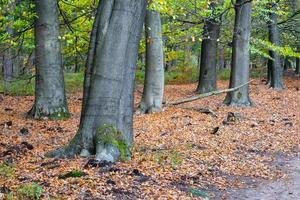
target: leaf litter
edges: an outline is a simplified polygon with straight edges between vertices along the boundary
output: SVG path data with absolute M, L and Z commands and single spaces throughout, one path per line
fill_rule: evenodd
M 0 175 L 0 191 L 12 191 L 15 196 L 18 186 L 33 182 L 43 186 L 43 198 L 66 199 L 204 199 L 208 196 L 212 198 L 218 195 L 222 198 L 222 194 L 229 188 L 243 188 L 255 180 L 272 180 L 285 177 L 281 167 L 274 167 L 278 156 L 287 159 L 293 156 L 299 156 L 300 132 L 300 91 L 294 88 L 299 87 L 299 80 L 291 78 L 285 78 L 286 89 L 282 91 L 274 91 L 257 79 L 250 84 L 250 96 L 254 104 L 252 108 L 246 108 L 229 107 L 222 104 L 225 94 L 206 98 L 177 106 L 165 107 L 163 112 L 144 115 L 135 115 L 134 122 L 135 145 L 132 150 L 132 159 L 126 162 L 122 162 L 112 165 L 108 163 L 95 163 L 92 158 L 52 159 L 43 157 L 46 152 L 66 144 L 74 135 L 78 129 L 81 105 L 79 93 L 68 94 L 69 107 L 73 117 L 64 121 L 37 121 L 24 118 L 24 113 L 29 110 L 34 98 L 30 96 L 22 97 L 4 96 L 3 100 L 0 105 L 0 163 L 9 163 L 13 168 L 13 174 L 8 177 Z M 165 91 L 165 100 L 172 101 L 193 96 L 196 84 L 167 85 Z M 218 88 L 226 88 L 229 83 L 225 81 L 218 81 Z M 140 100 L 141 94 L 136 91 L 136 106 Z M 63 177 L 72 172 L 76 172 L 74 176 Z M 235 116 L 234 120 L 228 118 L 229 114 Z M 204 109 L 209 113 L 198 112 Z M 139 91 L 143 86 L 138 86 Z

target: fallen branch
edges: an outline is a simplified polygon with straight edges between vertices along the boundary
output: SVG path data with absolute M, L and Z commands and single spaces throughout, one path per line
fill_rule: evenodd
M 225 93 L 232 92 L 237 90 L 243 87 L 253 81 L 254 80 L 252 80 L 248 82 L 239 86 L 232 88 L 216 91 L 214 91 L 202 94 L 188 98 L 179 100 L 172 102 L 168 102 L 167 101 L 166 106 L 173 105 L 177 105 L 190 102 L 193 101 L 204 98 L 211 96 L 220 94 Z

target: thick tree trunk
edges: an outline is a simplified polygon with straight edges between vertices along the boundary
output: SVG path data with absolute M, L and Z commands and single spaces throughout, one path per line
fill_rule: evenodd
M 69 115 L 65 93 L 64 84 L 64 78 L 63 73 L 61 52 L 59 38 L 59 27 L 58 14 L 57 1 L 51 0 L 36 0 L 35 5 L 37 16 L 35 23 L 35 27 L 34 31 L 35 35 L 35 40 L 36 70 L 35 101 L 32 109 L 28 112 L 28 116 L 37 119 L 41 119 L 45 118 L 52 119 L 60 119 L 68 117 Z
M 157 11 L 147 10 L 145 21 L 146 48 L 146 69 L 143 93 L 139 111 L 142 113 L 147 113 L 158 112 L 162 110 L 162 105 L 164 89 L 164 69 L 163 46 L 161 28 L 161 22 L 160 15 Z
M 218 42 L 219 35 L 220 31 L 220 23 L 214 20 L 206 20 L 205 23 L 204 27 L 203 38 L 204 38 L 202 42 L 201 53 L 200 72 L 199 77 L 198 86 L 196 90 L 199 93 L 205 93 L 216 90 L 216 73 Z
M 138 53 L 138 48 L 141 30 L 145 12 L 146 0 L 101 0 L 98 12 L 100 15 L 97 27 L 97 35 L 95 44 L 90 43 L 90 50 L 94 47 L 94 58 L 92 62 L 92 72 L 90 76 L 90 85 L 88 95 L 81 119 L 79 131 L 70 143 L 65 147 L 50 153 L 47 155 L 57 157 L 72 156 L 79 153 L 83 156 L 87 156 L 96 153 L 96 159 L 100 161 L 106 161 L 113 162 L 120 158 L 128 157 L 128 147 L 132 145 L 133 139 L 132 131 L 134 75 Z
M 283 74 L 281 66 L 281 61 L 280 56 L 277 52 L 270 50 L 270 55 L 273 60 L 269 61 L 273 64 L 271 64 L 272 68 L 271 67 L 270 86 L 273 88 L 277 90 L 280 90 L 284 88 L 283 83 Z M 275 45 L 278 46 L 280 45 L 280 35 L 277 24 L 277 17 L 275 11 L 274 12 L 276 5 L 274 4 L 272 5 L 273 11 L 269 13 L 269 15 L 270 21 L 268 22 L 269 36 L 269 41 Z
M 229 87 L 233 88 L 248 82 L 249 78 L 249 48 L 251 28 L 251 21 L 252 3 L 247 0 L 237 0 L 235 7 L 235 21 L 233 38 L 232 61 L 230 83 Z M 224 101 L 225 105 L 244 106 L 250 106 L 251 104 L 249 93 L 249 86 L 247 85 L 235 91 L 228 93 Z

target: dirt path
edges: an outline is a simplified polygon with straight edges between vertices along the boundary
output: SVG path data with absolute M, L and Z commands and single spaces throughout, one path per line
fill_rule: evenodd
M 288 175 L 284 178 L 275 182 L 269 182 L 265 181 L 258 183 L 255 187 L 251 188 L 242 189 L 229 191 L 228 200 L 245 200 L 243 199 L 251 200 L 300 200 L 300 156 L 287 162 L 285 168 Z

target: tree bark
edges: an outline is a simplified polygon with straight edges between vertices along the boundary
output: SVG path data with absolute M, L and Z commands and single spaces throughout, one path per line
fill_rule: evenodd
M 6 48 L 5 52 L 4 50 L 3 62 L 3 66 L 4 78 L 5 82 L 9 84 L 9 82 L 13 80 L 14 76 L 13 78 L 13 51 L 12 46 L 7 45 Z M 11 36 L 12 36 L 14 31 L 13 30 L 11 26 L 8 26 L 6 29 L 7 33 Z M 15 6 L 13 5 L 12 5 L 13 7 Z
M 272 58 L 270 66 L 271 66 L 270 85 L 273 89 L 280 90 L 284 89 L 283 80 L 283 74 L 281 66 L 281 62 L 280 55 L 276 52 L 272 50 L 270 50 L 270 57 Z M 275 12 L 276 4 L 271 4 L 272 12 L 269 13 L 269 15 L 270 21 L 268 22 L 269 36 L 269 41 L 275 45 L 278 46 L 280 45 L 280 35 L 277 24 L 277 17 Z
M 284 61 L 284 70 L 285 72 L 289 70 L 287 69 L 289 69 L 293 66 L 292 65 L 288 58 L 285 58 Z
M 248 2 L 248 0 L 237 0 L 235 6 L 235 19 L 233 39 L 232 59 L 230 83 L 229 87 L 234 88 L 245 83 L 249 81 L 249 47 L 250 43 L 251 23 L 252 2 Z M 241 106 L 251 106 L 251 101 L 249 95 L 249 86 L 247 85 L 237 90 L 229 93 L 228 92 L 224 102 L 226 105 Z
M 202 42 L 201 53 L 200 72 L 199 77 L 198 86 L 196 90 L 199 93 L 205 93 L 216 90 L 216 83 L 217 77 L 216 73 L 218 42 L 219 35 L 220 31 L 220 22 L 219 22 L 215 20 L 206 20 L 204 26 L 203 38 L 204 38 Z
M 113 142 L 107 143 L 102 136 L 113 136 L 112 129 L 117 130 L 126 145 L 126 156 L 128 156 L 128 147 L 132 145 L 133 139 L 132 131 L 134 75 L 138 53 L 138 48 L 141 30 L 145 14 L 146 0 L 102 0 L 99 5 L 100 14 L 97 29 L 97 35 L 95 43 L 90 45 L 90 53 L 93 45 L 95 45 L 92 64 L 92 72 L 90 76 L 90 85 L 87 99 L 80 122 L 80 127 L 78 132 L 70 143 L 65 147 L 49 153 L 48 156 L 57 157 L 65 157 L 73 156 L 80 153 L 81 156 L 87 156 L 91 154 L 96 154 L 96 160 L 103 161 L 114 162 L 124 156 L 124 151 L 116 143 L 117 138 L 113 138 Z
M 296 59 L 296 65 L 295 72 L 296 74 L 300 74 L 300 59 L 298 56 Z M 299 52 L 300 54 L 300 44 L 297 48 L 297 52 Z
M 68 117 L 69 113 L 65 94 L 61 52 L 59 38 L 59 29 L 58 12 L 57 1 L 51 0 L 35 0 L 35 5 L 37 16 L 35 23 L 34 33 L 35 37 L 36 72 L 35 99 L 34 105 L 28 113 L 28 116 L 37 119 L 62 119 Z
M 295 72 L 296 74 L 300 74 L 300 58 L 296 58 L 296 67 Z
M 163 45 L 161 27 L 161 22 L 160 15 L 158 12 L 151 10 L 147 10 L 146 14 L 145 23 L 146 47 L 146 71 L 145 75 L 144 88 L 141 102 L 139 110 L 142 113 L 146 113 L 159 112 L 162 110 L 162 106 L 164 89 L 164 68 Z
M 222 70 L 226 68 L 226 64 L 225 55 L 224 48 L 222 47 L 220 48 L 219 49 L 219 54 L 218 59 L 219 57 L 218 62 L 219 70 Z

